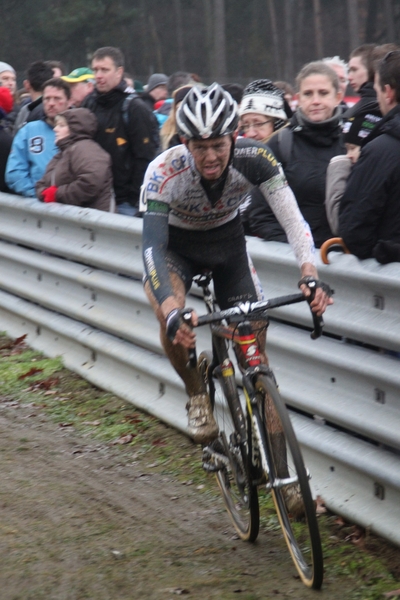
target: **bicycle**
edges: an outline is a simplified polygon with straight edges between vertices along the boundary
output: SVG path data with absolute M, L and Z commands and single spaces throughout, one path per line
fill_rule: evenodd
M 203 466 L 207 472 L 214 472 L 226 507 L 237 533 L 242 540 L 252 542 L 258 537 L 260 519 L 258 490 L 262 486 L 271 493 L 277 514 L 289 551 L 302 581 L 310 588 L 320 589 L 323 579 L 323 557 L 315 507 L 310 490 L 309 479 L 287 409 L 279 393 L 272 369 L 261 362 L 261 356 L 251 321 L 259 321 L 265 329 L 268 324 L 267 309 L 297 303 L 306 300 L 302 293 L 257 302 L 241 304 L 219 312 L 210 289 L 211 272 L 195 278 L 195 282 L 201 287 L 208 314 L 199 317 L 197 326 L 210 324 L 212 336 L 212 352 L 202 352 L 197 360 L 195 348 L 190 351 L 188 368 L 199 368 L 204 386 L 204 392 L 208 392 L 219 428 L 219 438 L 203 448 Z M 234 366 L 229 354 L 229 342 L 233 342 L 238 366 L 242 376 L 242 392 L 236 381 Z M 322 334 L 323 321 L 312 313 L 314 322 L 313 340 Z M 190 309 L 185 309 L 184 319 L 190 323 Z M 298 507 L 304 516 L 303 522 L 299 522 Z

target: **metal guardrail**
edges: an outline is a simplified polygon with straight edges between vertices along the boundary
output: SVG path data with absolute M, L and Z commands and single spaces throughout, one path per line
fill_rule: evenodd
M 141 220 L 60 205 L 48 206 L 36 201 L 0 194 L 0 327 L 14 337 L 27 332 L 30 345 L 51 356 L 62 355 L 65 365 L 97 385 L 115 393 L 184 432 L 186 428 L 185 396 L 182 384 L 162 354 L 155 319 L 144 295 L 141 283 Z M 397 358 L 374 348 L 360 346 L 358 342 L 398 351 L 400 343 L 399 293 L 400 289 L 400 265 L 379 266 L 373 261 L 359 262 L 351 256 L 335 256 L 329 266 L 318 266 L 322 276 L 336 289 L 335 304 L 326 315 L 326 329 L 331 335 L 312 343 L 307 331 L 291 324 L 310 326 L 310 316 L 306 305 L 276 310 L 268 332 L 268 352 L 284 398 L 293 409 L 292 418 L 313 477 L 313 486 L 332 510 L 400 544 L 399 520 L 400 516 L 400 440 L 398 433 L 400 410 L 400 364 Z M 285 245 L 251 239 L 248 246 L 268 297 L 292 292 L 298 278 L 298 270 L 290 249 Z M 209 332 L 204 328 L 198 330 L 199 348 L 209 347 Z M 190 302 L 202 313 L 201 300 L 193 297 Z

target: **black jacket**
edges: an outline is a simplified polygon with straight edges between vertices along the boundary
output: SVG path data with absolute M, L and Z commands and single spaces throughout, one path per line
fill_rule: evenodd
M 268 145 L 282 165 L 289 184 L 294 193 L 300 210 L 311 229 L 316 247 L 320 247 L 322 243 L 333 235 L 328 224 L 324 203 L 325 199 L 326 170 L 332 157 L 345 152 L 341 134 L 341 127 L 340 108 L 332 118 L 321 123 L 313 123 L 305 119 L 299 111 L 292 116 L 290 123 L 290 128 L 293 133 L 290 158 L 286 163 L 280 146 L 278 132 L 269 140 Z M 254 208 L 250 211 L 249 220 L 252 233 L 269 240 L 286 241 L 286 237 L 282 229 L 269 208 L 262 205 L 261 198 L 255 198 L 254 203 Z
M 148 164 L 155 158 L 159 145 L 158 123 L 155 117 L 139 97 L 132 98 L 124 109 L 124 101 L 134 90 L 127 87 L 123 80 L 118 86 L 106 93 L 100 93 L 96 90 L 85 99 L 83 106 L 93 111 L 99 123 L 97 133 L 94 139 L 111 155 L 115 196 L 117 204 L 128 202 L 137 208 L 138 205 L 140 189 Z
M 12 143 L 12 136 L 5 130 L 0 121 L 0 192 L 7 192 L 11 193 L 7 187 L 5 181 L 5 171 L 9 154 L 11 149 Z M 1 110 L 0 108 L 0 119 L 1 117 Z
M 340 204 L 339 219 L 339 233 L 350 251 L 361 259 L 373 257 L 380 246 L 378 242 L 400 243 L 400 105 L 397 105 L 380 121 L 369 136 L 365 145 L 362 149 L 359 160 L 354 166 L 348 180 L 346 188 Z
M 376 114 L 382 116 L 380 111 L 379 104 L 377 100 L 377 96 L 372 83 L 368 82 L 361 86 L 359 92 L 360 98 L 358 102 L 344 112 L 342 116 L 344 120 L 348 120 L 352 118 L 356 117 L 360 115 L 369 113 Z

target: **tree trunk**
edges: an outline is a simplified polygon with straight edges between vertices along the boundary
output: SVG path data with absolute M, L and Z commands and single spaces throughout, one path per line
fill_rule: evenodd
M 279 43 L 279 39 L 277 23 L 276 12 L 275 7 L 274 0 L 268 0 L 268 4 L 270 20 L 271 29 L 273 45 L 274 60 L 275 66 L 275 75 L 276 79 L 280 79 L 282 75 L 281 74 L 281 60 Z
M 384 0 L 385 17 L 386 27 L 386 42 L 395 42 L 396 36 L 395 32 L 394 19 L 393 7 L 392 0 Z
M 156 69 L 159 73 L 164 71 L 163 64 L 162 51 L 160 39 L 157 30 L 153 14 L 149 14 L 149 25 L 152 39 L 155 53 L 156 61 Z
M 178 66 L 179 70 L 184 71 L 184 55 L 183 32 L 182 11 L 181 4 L 181 0 L 174 0 L 175 17 L 176 25 L 176 29 L 178 52 Z
M 297 0 L 296 13 L 296 22 L 294 34 L 294 63 L 294 71 L 296 74 L 304 63 L 303 55 L 303 48 L 305 36 L 304 26 L 305 18 L 305 4 L 304 0 Z
M 360 45 L 359 31 L 358 8 L 358 4 L 357 0 L 347 0 L 348 26 L 349 35 L 350 51 L 354 49 Z
M 320 0 L 313 0 L 314 20 L 315 39 L 316 49 L 316 55 L 317 59 L 321 59 L 324 57 L 323 42 L 322 24 L 321 13 L 321 4 Z
M 293 56 L 293 0 L 284 0 L 284 4 L 285 42 L 285 51 L 284 74 L 284 79 L 289 82 L 292 82 L 294 73 Z
M 363 41 L 370 43 L 375 42 L 376 38 L 376 28 L 378 9 L 378 3 L 374 0 L 369 0 L 368 3 L 367 14 L 366 27 L 365 40 Z
M 213 29 L 214 22 L 213 19 L 212 0 L 203 0 L 204 13 L 205 33 L 205 47 L 207 58 L 207 62 L 208 72 L 206 75 L 210 78 L 214 77 L 213 54 L 213 42 L 214 38 Z
M 227 75 L 226 52 L 225 20 L 225 0 L 214 0 L 214 59 L 215 79 L 219 82 L 223 83 L 226 79 Z

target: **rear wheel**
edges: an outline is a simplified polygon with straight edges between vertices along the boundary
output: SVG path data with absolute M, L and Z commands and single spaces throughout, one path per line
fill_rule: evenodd
M 216 375 L 216 369 L 213 377 L 209 380 L 209 368 L 212 362 L 212 356 L 208 353 L 202 353 L 199 358 L 199 367 L 208 389 L 213 406 L 215 418 L 219 427 L 219 437 L 212 443 L 210 461 L 217 466 L 216 477 L 227 510 L 240 539 L 252 542 L 257 538 L 259 530 L 259 509 L 257 487 L 251 483 L 249 454 L 250 450 L 246 432 L 246 423 L 233 373 L 224 377 Z
M 272 377 L 259 376 L 255 384 L 255 388 L 259 411 L 258 420 L 260 424 L 261 436 L 269 469 L 268 478 L 275 506 L 285 539 L 294 563 L 303 582 L 310 588 L 320 589 L 323 579 L 323 557 L 314 501 L 312 497 L 307 474 L 297 439 L 294 432 L 287 409 L 280 396 Z

